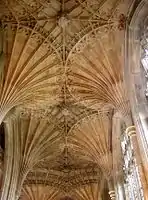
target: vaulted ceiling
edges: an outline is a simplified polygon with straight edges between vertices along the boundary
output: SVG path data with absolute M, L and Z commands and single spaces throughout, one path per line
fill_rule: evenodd
M 131 1 L 127 0 L 2 0 L 0 7 L 0 17 L 1 21 L 0 42 L 0 121 L 6 121 L 6 128 L 13 136 L 13 131 L 17 129 L 21 134 L 21 147 L 22 157 L 19 167 L 27 175 L 24 184 L 24 192 L 22 199 L 27 195 L 27 200 L 31 200 L 38 190 L 47 191 L 49 194 L 43 199 L 47 199 L 53 195 L 56 199 L 59 194 L 61 199 L 72 187 L 77 189 L 70 194 L 73 199 L 74 198 L 82 199 L 79 192 L 90 190 L 97 196 L 101 195 L 97 192 L 97 187 L 101 188 L 100 183 L 100 178 L 110 176 L 112 161 L 111 145 L 112 135 L 112 117 L 114 112 L 119 111 L 125 118 L 130 113 L 127 96 L 123 80 L 123 64 L 124 66 L 123 54 L 124 34 L 127 12 Z M 63 193 L 58 193 L 56 188 L 60 188 Z M 92 190 L 88 188 L 95 184 Z M 90 186 L 81 186 L 90 183 Z M 37 199 L 42 199 L 42 195 Z

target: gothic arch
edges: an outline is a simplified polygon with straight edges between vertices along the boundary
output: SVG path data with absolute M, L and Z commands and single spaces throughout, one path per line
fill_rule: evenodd
M 137 128 L 137 137 L 139 141 L 139 145 L 142 153 L 145 164 L 147 164 L 148 160 L 148 138 L 146 138 L 146 130 L 148 130 L 148 102 L 145 94 L 146 86 L 146 79 L 145 75 L 146 75 L 143 69 L 141 61 L 143 54 L 143 49 L 142 45 L 143 41 L 142 41 L 145 36 L 145 31 L 147 31 L 148 23 L 147 24 L 148 10 L 148 2 L 147 0 L 139 1 L 138 0 L 133 3 L 129 12 L 127 23 L 126 35 L 125 48 L 125 79 L 129 94 L 132 111 L 133 118 L 136 126 Z

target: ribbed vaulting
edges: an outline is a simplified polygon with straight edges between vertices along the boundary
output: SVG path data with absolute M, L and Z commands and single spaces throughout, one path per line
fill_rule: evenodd
M 53 124 L 51 124 L 46 120 L 36 119 L 31 116 L 18 116 L 7 118 L 6 127 L 6 144 L 8 147 L 6 150 L 6 165 L 5 172 L 2 195 L 2 198 L 8 198 L 6 199 L 12 198 L 16 199 L 19 197 L 21 188 L 25 179 L 27 175 L 37 164 L 46 160 L 50 163 L 50 159 L 54 156 L 60 151 L 58 147 L 59 145 L 60 136 L 59 132 Z M 11 144 L 8 143 L 11 141 Z M 11 154 L 11 157 L 8 155 Z
M 120 113 L 120 117 L 131 123 L 129 101 L 125 87 L 123 72 L 124 63 L 123 56 L 124 35 L 128 9 L 132 0 L 18 0 L 2 0 L 0 4 L 0 123 L 4 123 L 4 131 L 5 149 L 2 150 L 0 158 L 2 177 L 0 181 L 0 195 L 2 200 L 86 200 L 103 200 L 102 193 L 109 190 L 114 190 L 114 178 L 113 153 L 112 142 L 115 136 L 113 130 L 115 130 L 112 120 L 116 112 Z
M 32 104 L 32 106 L 42 105 L 46 105 L 50 103 L 50 99 L 55 102 L 56 95 L 59 87 L 56 82 L 56 78 L 60 73 L 60 67 L 59 69 L 60 62 L 55 55 L 54 49 L 49 45 L 47 41 L 48 37 L 44 38 L 40 34 L 35 31 L 37 24 L 35 24 L 32 28 L 19 24 L 15 24 L 11 23 L 13 24 L 8 24 L 4 27 L 1 28 L 1 36 L 3 40 L 1 56 L 3 56 L 4 62 L 3 66 L 1 66 L 1 88 L 0 86 L 1 94 L 0 100 L 1 104 L 1 115 L 5 114 L 13 107 L 24 104 Z
M 111 129 L 112 125 L 111 116 L 110 116 L 103 114 L 99 114 L 97 115 L 89 116 L 81 122 L 81 126 L 79 123 L 75 125 L 72 129 L 69 134 L 68 140 L 74 150 L 75 151 L 81 154 L 89 160 L 92 160 L 99 165 L 105 177 L 109 180 L 112 178 L 113 167 L 112 152 L 112 144 L 111 137 L 112 131 Z
M 129 105 L 125 88 L 123 80 L 123 61 L 121 55 L 121 51 L 123 47 L 121 43 L 118 42 L 116 38 L 117 36 L 114 31 L 109 31 L 103 35 L 100 33 L 94 36 L 93 41 L 84 48 L 82 52 L 76 54 L 72 61 L 71 71 L 68 75 L 68 81 L 70 90 L 72 95 L 80 101 L 87 105 L 93 106 L 97 106 L 107 104 L 119 111 L 124 117 L 129 115 Z
M 84 185 L 79 188 L 74 190 L 72 195 L 73 199 L 84 200 L 100 200 L 101 198 L 101 191 L 102 193 L 101 189 L 102 190 L 103 183 L 102 181 L 102 185 L 101 187 L 101 183 L 92 183 L 88 185 Z
M 50 200 L 57 199 L 59 195 L 59 191 L 55 188 L 48 186 L 41 185 L 37 184 L 39 185 L 33 185 L 25 186 L 23 189 L 23 194 L 21 198 L 23 200 Z

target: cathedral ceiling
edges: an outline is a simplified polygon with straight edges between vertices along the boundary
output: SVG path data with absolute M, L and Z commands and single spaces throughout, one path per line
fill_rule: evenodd
M 105 152 L 110 152 L 111 148 L 107 142 L 111 135 L 111 121 L 113 110 L 120 110 L 122 114 L 126 116 L 129 112 L 123 84 L 123 58 L 122 58 L 124 38 L 124 31 L 127 11 L 130 3 L 130 0 L 21 0 L 2 0 L 0 7 L 1 30 L 0 35 L 0 64 L 1 82 L 0 87 L 1 95 L 0 99 L 1 107 L 1 121 L 5 117 L 8 122 L 9 127 L 12 127 L 10 122 L 15 117 L 14 123 L 27 129 L 28 123 L 34 128 L 34 123 L 41 122 L 37 127 L 45 133 L 44 140 L 38 132 L 36 138 L 40 138 L 41 143 L 45 144 L 45 140 L 49 129 L 57 140 L 52 151 L 47 149 L 44 157 L 44 151 L 40 162 L 35 162 L 35 166 L 29 170 L 25 183 L 26 191 L 29 191 L 29 186 L 37 184 L 44 184 L 58 187 L 65 191 L 69 190 L 69 186 L 93 182 L 98 184 L 99 179 L 104 172 L 102 169 L 108 170 L 108 166 L 101 166 L 100 161 L 102 148 Z M 88 131 L 93 132 L 98 122 L 94 122 L 94 118 L 89 116 L 96 116 L 100 119 L 103 119 L 96 113 L 103 108 L 104 117 L 110 118 L 105 126 L 109 130 L 100 136 L 100 143 L 95 143 L 95 137 L 91 140 Z M 90 155 L 88 157 L 89 150 L 93 150 L 94 154 L 97 146 L 100 151 L 97 160 Z M 86 149 L 83 148 L 84 152 L 79 154 L 82 145 L 87 139 L 91 141 L 91 147 L 86 145 Z M 71 142 L 78 139 L 82 143 L 74 149 L 75 143 Z M 24 148 L 34 147 L 36 139 L 31 142 Z M 30 121 L 23 125 L 24 122 L 20 122 L 24 118 Z M 83 136 L 84 132 L 89 136 L 85 139 Z M 52 136 L 48 146 L 51 146 Z M 38 148 L 42 147 L 39 141 Z M 47 153 L 53 155 L 47 157 Z M 46 123 L 41 124 L 45 119 Z M 32 139 L 32 134 L 28 138 Z M 107 162 L 103 156 L 104 162 Z

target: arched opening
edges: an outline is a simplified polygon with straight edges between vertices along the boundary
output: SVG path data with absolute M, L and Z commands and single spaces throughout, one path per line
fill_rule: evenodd
M 148 1 L 143 0 L 139 3 L 135 2 L 136 3 L 132 5 L 132 7 L 130 11 L 126 34 L 126 43 L 125 72 L 125 79 L 129 94 L 134 121 L 138 129 L 137 137 L 139 141 L 140 146 L 142 153 L 144 153 L 146 160 L 148 160 L 148 138 L 146 133 L 148 130 L 148 110 L 147 87 L 147 72 L 148 68 L 147 47 L 147 35 L 148 19 L 147 21 L 148 13 Z
M 148 153 L 148 97 L 147 88 L 148 84 L 148 80 L 147 76 L 148 70 L 148 17 L 148 0 L 144 0 L 142 1 L 134 1 L 134 2 L 130 10 L 127 23 L 125 53 L 126 51 L 125 64 L 125 79 L 129 94 L 132 112 L 133 119 L 137 129 L 136 133 L 140 150 L 140 154 L 143 162 L 141 166 L 142 166 L 143 174 L 142 181 L 144 184 L 145 190 L 147 193 L 147 182 L 148 178 L 147 175 Z

